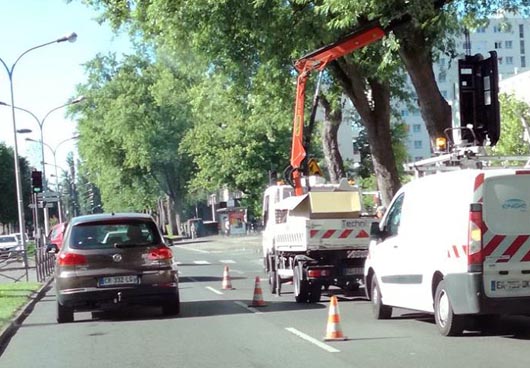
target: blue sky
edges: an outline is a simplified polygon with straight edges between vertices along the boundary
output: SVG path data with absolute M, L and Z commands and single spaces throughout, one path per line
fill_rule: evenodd
M 17 57 L 30 48 L 59 38 L 74 32 L 78 35 L 76 42 L 55 43 L 32 51 L 22 57 L 15 67 L 13 74 L 14 97 L 15 105 L 28 110 L 41 119 L 51 110 L 75 98 L 75 86 L 86 81 L 83 65 L 98 53 L 115 52 L 119 55 L 131 52 L 127 35 L 116 36 L 107 24 L 99 25 L 95 20 L 97 13 L 84 5 L 78 0 L 68 3 L 64 0 L 0 0 L 0 57 L 10 69 Z M 65 158 L 68 152 L 75 152 L 75 141 L 62 142 L 76 134 L 76 122 L 65 119 L 65 110 L 61 109 L 50 114 L 43 126 L 44 142 L 56 150 L 57 166 L 66 168 Z M 26 136 L 40 141 L 40 131 L 37 121 L 31 115 L 19 110 L 16 114 L 17 129 L 28 128 L 32 133 L 18 135 L 18 150 L 20 156 L 25 156 L 33 166 L 40 168 L 40 144 L 25 141 Z M 0 105 L 0 141 L 13 147 L 14 137 L 10 108 Z M 0 63 L 0 101 L 10 103 L 10 92 L 8 73 Z M 51 149 L 44 147 L 45 161 L 53 164 L 53 155 Z M 52 184 L 56 181 L 48 176 L 56 171 L 53 166 L 46 166 L 46 175 Z

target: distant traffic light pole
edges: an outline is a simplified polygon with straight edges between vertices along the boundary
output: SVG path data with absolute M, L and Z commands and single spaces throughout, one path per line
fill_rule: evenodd
M 71 140 L 78 139 L 79 137 L 78 135 L 66 139 L 58 143 L 55 147 L 55 149 L 45 142 L 36 140 L 31 138 L 27 138 L 24 140 L 41 144 L 41 147 L 45 146 L 49 148 L 53 154 L 54 162 L 53 167 L 54 165 L 55 170 L 56 186 L 56 190 L 59 196 L 58 209 L 59 222 L 61 223 L 63 222 L 62 217 L 61 199 L 61 195 L 59 189 L 59 180 L 57 168 L 58 168 L 56 154 L 58 149 L 60 145 L 66 142 Z M 70 104 L 77 103 L 83 100 L 83 98 L 79 98 L 71 102 Z M 43 167 L 47 164 L 43 161 Z M 31 114 L 31 112 L 25 111 Z M 42 133 L 41 137 L 42 140 Z M 44 123 L 44 118 L 43 121 Z M 42 132 L 42 128 L 41 131 Z
M 62 37 L 53 41 L 38 45 L 28 49 L 19 55 L 10 68 L 0 57 L 0 61 L 4 67 L 9 77 L 12 120 L 14 139 L 14 160 L 16 184 L 18 217 L 19 223 L 19 230 L 21 234 L 21 241 L 24 251 L 24 258 L 26 274 L 26 280 L 28 280 L 28 276 L 27 249 L 25 237 L 25 229 L 24 206 L 23 202 L 21 178 L 18 153 L 16 120 L 15 118 L 13 76 L 14 69 L 19 60 L 26 54 L 33 50 L 55 43 L 58 43 L 66 41 L 74 42 L 77 37 L 76 33 L 71 33 L 70 35 Z

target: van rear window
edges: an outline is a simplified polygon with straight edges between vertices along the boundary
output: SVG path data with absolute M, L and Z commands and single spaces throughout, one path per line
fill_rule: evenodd
M 496 234 L 515 235 L 525 235 L 530 234 L 530 175 L 511 175 L 505 176 L 491 177 L 485 180 L 484 193 L 483 217 L 490 231 Z

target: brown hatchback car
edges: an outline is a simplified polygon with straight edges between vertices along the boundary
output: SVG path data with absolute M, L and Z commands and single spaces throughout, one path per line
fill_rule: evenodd
M 177 272 L 171 249 L 165 244 L 159 230 L 151 216 L 138 213 L 125 213 L 121 214 L 101 214 L 81 216 L 71 219 L 64 235 L 63 247 L 59 251 L 56 258 L 55 283 L 57 298 L 57 323 L 73 322 L 75 311 L 92 311 L 131 304 L 161 305 L 164 315 L 177 315 L 180 311 L 180 305 Z

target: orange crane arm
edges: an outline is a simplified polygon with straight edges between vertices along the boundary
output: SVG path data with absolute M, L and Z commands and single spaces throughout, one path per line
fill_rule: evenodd
M 304 144 L 304 111 L 306 82 L 310 72 L 324 69 L 328 63 L 337 59 L 358 49 L 382 39 L 386 33 L 378 22 L 373 22 L 351 33 L 335 43 L 325 46 L 302 57 L 295 62 L 295 67 L 298 71 L 296 97 L 294 116 L 292 137 L 291 166 L 291 178 L 295 191 L 295 195 L 303 195 L 303 190 L 301 183 L 302 172 L 301 167 L 307 153 Z

